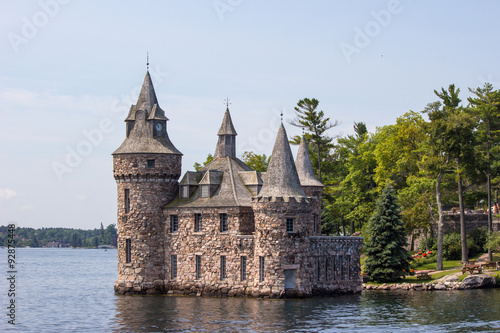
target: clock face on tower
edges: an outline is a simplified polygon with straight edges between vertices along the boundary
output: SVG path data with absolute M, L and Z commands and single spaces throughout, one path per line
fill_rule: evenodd
M 163 128 L 163 125 L 160 123 L 156 123 L 155 126 L 157 132 L 161 132 Z

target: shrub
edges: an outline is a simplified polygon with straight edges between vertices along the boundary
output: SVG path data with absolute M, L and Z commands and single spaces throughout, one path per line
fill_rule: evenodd
M 443 258 L 446 260 L 460 260 L 461 258 L 461 238 L 460 234 L 456 233 L 452 233 L 444 235 L 443 240 Z
M 483 227 L 477 228 L 471 231 L 468 235 L 474 242 L 475 247 L 473 248 L 469 247 L 469 243 L 468 245 L 469 249 L 469 254 L 472 255 L 479 253 L 483 253 L 484 252 L 488 234 L 487 227 Z

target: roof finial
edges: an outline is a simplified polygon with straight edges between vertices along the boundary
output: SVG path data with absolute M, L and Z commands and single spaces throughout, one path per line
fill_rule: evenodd
M 149 52 L 147 52 L 147 70 L 149 70 Z
M 281 111 L 280 115 L 281 119 L 281 123 L 283 123 L 283 111 Z
M 226 106 L 228 109 L 228 105 L 232 104 L 229 102 L 229 98 L 227 97 L 225 101 Z

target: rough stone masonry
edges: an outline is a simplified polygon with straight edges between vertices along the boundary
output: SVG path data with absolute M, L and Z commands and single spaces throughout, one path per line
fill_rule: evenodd
M 315 176 L 306 143 L 303 137 L 294 161 L 284 126 L 279 127 L 267 173 L 256 172 L 236 157 L 236 131 L 227 108 L 218 135 L 213 161 L 199 170 L 186 172 L 180 181 L 182 153 L 172 144 L 167 131 L 167 117 L 159 105 L 150 76 L 147 71 L 137 103 L 131 106 L 126 122 L 126 139 L 113 154 L 113 171 L 117 186 L 118 240 L 118 278 L 115 283 L 115 292 L 121 294 L 170 294 L 266 297 L 301 297 L 360 292 L 362 288 L 360 255 L 363 237 L 336 237 L 321 235 L 321 200 L 323 185 Z

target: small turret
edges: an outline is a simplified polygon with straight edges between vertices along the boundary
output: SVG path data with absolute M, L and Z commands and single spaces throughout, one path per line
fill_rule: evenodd
M 218 136 L 218 141 L 215 153 L 213 158 L 223 158 L 225 157 L 236 158 L 236 137 L 237 133 L 233 125 L 229 111 L 227 106 L 221 126 L 217 134 Z

